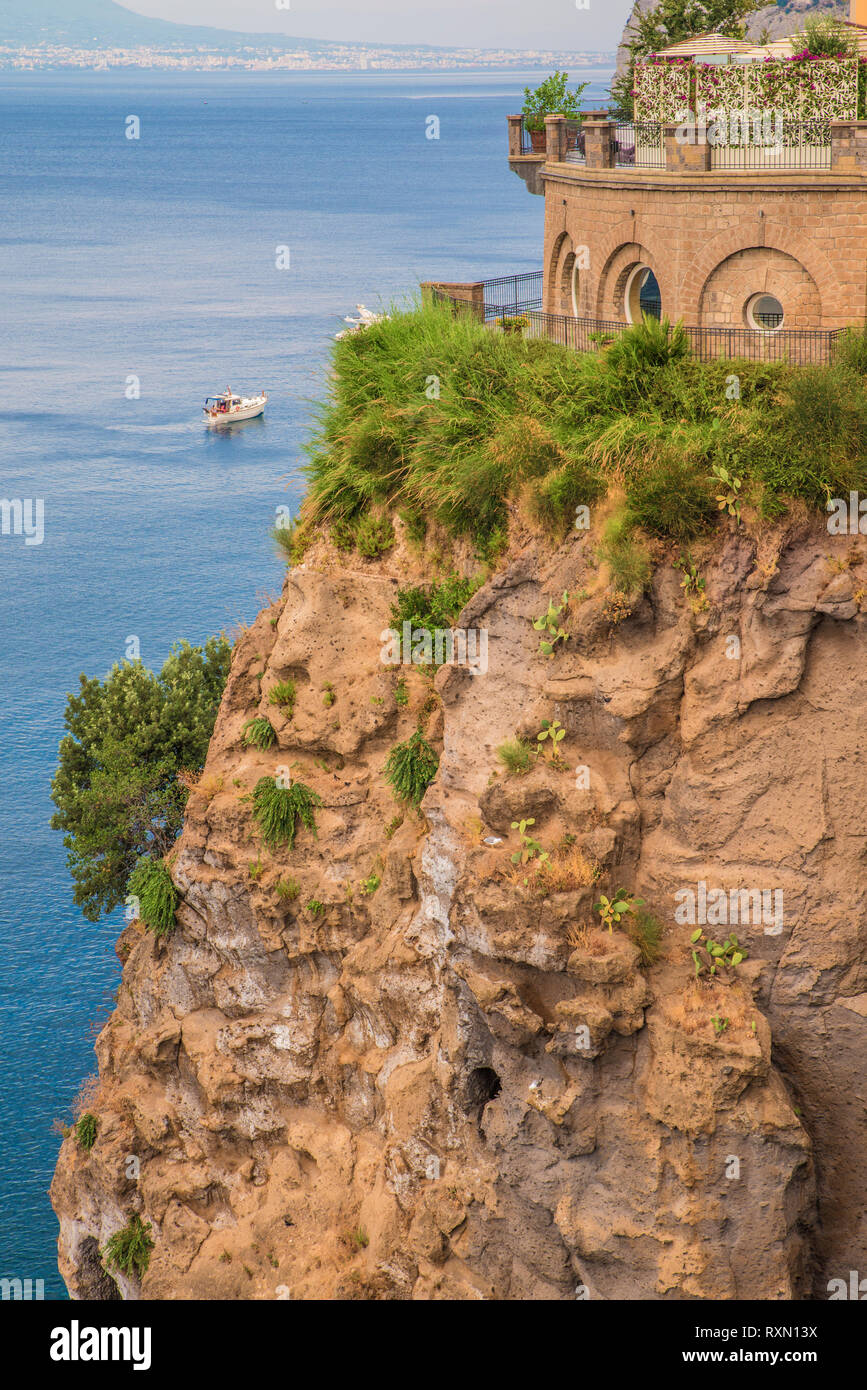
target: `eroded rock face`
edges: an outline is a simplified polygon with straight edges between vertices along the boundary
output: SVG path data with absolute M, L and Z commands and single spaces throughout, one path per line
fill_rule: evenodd
M 866 566 L 856 548 L 816 527 L 753 541 L 736 530 L 700 559 L 708 607 L 688 601 L 670 564 L 659 564 L 651 593 L 631 616 L 613 626 L 588 540 L 573 536 L 557 551 L 532 540 L 470 600 L 461 623 L 489 631 L 488 673 L 444 666 L 432 686 L 418 672 L 379 661 L 398 569 L 343 567 L 314 553 L 238 645 L 204 776 L 192 797 L 172 874 L 183 898 L 177 931 L 162 945 L 136 925 L 119 942 L 126 961 L 117 1009 L 99 1039 L 99 1136 L 90 1154 L 65 1141 L 51 1193 L 61 1222 L 60 1268 L 74 1297 L 106 1297 L 95 1250 L 136 1211 L 152 1224 L 155 1246 L 144 1281 L 118 1280 L 125 1298 L 794 1299 L 826 1295 L 827 1280 L 867 1266 L 865 1083 L 867 837 L 863 796 Z M 320 793 L 316 837 L 301 829 L 292 852 L 263 848 L 245 795 L 281 767 Z M 732 984 L 695 985 L 689 949 L 689 893 L 718 913 L 722 889 L 740 920 L 707 927 L 721 938 L 734 928 L 750 952 Z M 592 903 L 621 884 L 640 894 L 666 926 L 661 959 L 648 969 L 626 933 L 602 931 Z M 396 806 L 382 771 L 391 748 L 421 724 L 441 758 L 418 815 Z M 558 719 L 567 736 L 526 774 L 506 777 L 495 750 L 518 733 L 534 741 L 544 719 Z M 539 655 L 532 619 L 566 588 L 570 641 L 551 661 Z M 513 820 L 528 819 L 557 876 L 511 860 L 520 846 Z M 279 742 L 267 753 L 243 745 L 241 728 L 255 713 L 271 717 Z M 293 679 L 297 694 L 292 714 L 269 701 L 274 685 Z

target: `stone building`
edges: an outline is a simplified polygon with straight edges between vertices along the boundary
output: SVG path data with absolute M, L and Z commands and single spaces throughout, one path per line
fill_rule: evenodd
M 636 81 L 636 120 L 617 123 L 602 112 L 590 113 L 580 126 L 555 115 L 546 119 L 545 151 L 533 150 L 521 117 L 510 117 L 510 164 L 545 201 L 543 308 L 547 313 L 615 324 L 637 321 L 642 312 L 661 314 L 695 328 L 739 330 L 738 340 L 792 330 L 828 330 L 867 320 L 867 120 L 859 119 L 859 67 L 867 57 L 867 0 L 852 0 L 847 31 L 855 41 L 855 52 L 846 58 L 797 63 L 789 38 L 761 46 L 706 34 L 664 50 Z

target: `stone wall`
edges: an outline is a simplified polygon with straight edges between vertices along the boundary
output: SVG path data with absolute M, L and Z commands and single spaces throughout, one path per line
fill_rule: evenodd
M 861 177 L 835 174 L 758 175 L 703 173 L 674 174 L 549 165 L 546 169 L 545 309 L 552 313 L 622 320 L 624 288 L 632 268 L 643 263 L 652 269 L 660 286 L 663 314 L 691 325 L 744 327 L 746 300 L 759 291 L 777 296 L 784 308 L 786 328 L 836 328 L 867 317 L 867 186 Z

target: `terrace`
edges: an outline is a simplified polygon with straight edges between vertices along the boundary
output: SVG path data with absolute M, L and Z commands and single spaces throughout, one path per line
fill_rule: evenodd
M 516 310 L 530 315 L 526 333 L 544 333 L 570 346 L 591 347 L 647 315 L 683 322 L 699 356 L 737 355 L 802 362 L 827 361 L 838 331 L 867 317 L 867 23 L 833 27 L 812 30 L 821 54 L 801 49 L 802 35 L 760 47 L 714 34 L 698 36 L 635 65 L 630 119 L 601 110 L 561 113 L 539 104 L 539 91 L 529 94 L 526 115 L 509 116 L 509 164 L 546 203 L 541 300 Z
M 543 194 L 545 166 L 569 164 L 588 169 L 681 173 L 789 173 L 806 170 L 864 177 L 867 167 L 867 27 L 851 23 L 844 26 L 852 52 L 840 57 L 821 57 L 795 52 L 790 38 L 759 46 L 715 34 L 702 35 L 671 47 L 636 65 L 633 120 L 616 120 L 606 111 L 587 111 L 579 122 L 553 114 L 545 119 L 545 132 L 528 130 L 524 116 L 509 116 L 509 163 L 534 193 Z

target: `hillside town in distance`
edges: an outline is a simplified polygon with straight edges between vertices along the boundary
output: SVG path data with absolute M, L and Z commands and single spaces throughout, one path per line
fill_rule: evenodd
M 0 68 L 28 70 L 74 68 L 96 70 L 126 68 L 175 69 L 194 71 L 234 69 L 256 71 L 369 70 L 421 70 L 496 69 L 529 67 L 576 68 L 586 66 L 614 66 L 615 54 L 583 51 L 561 52 L 548 50 L 518 51 L 509 49 L 380 47 L 357 44 L 316 49 L 300 48 L 295 51 L 278 51 L 264 47 L 240 47 L 233 51 L 215 52 L 213 48 L 147 47 L 76 48 L 57 44 L 45 43 L 30 46 L 0 44 Z

